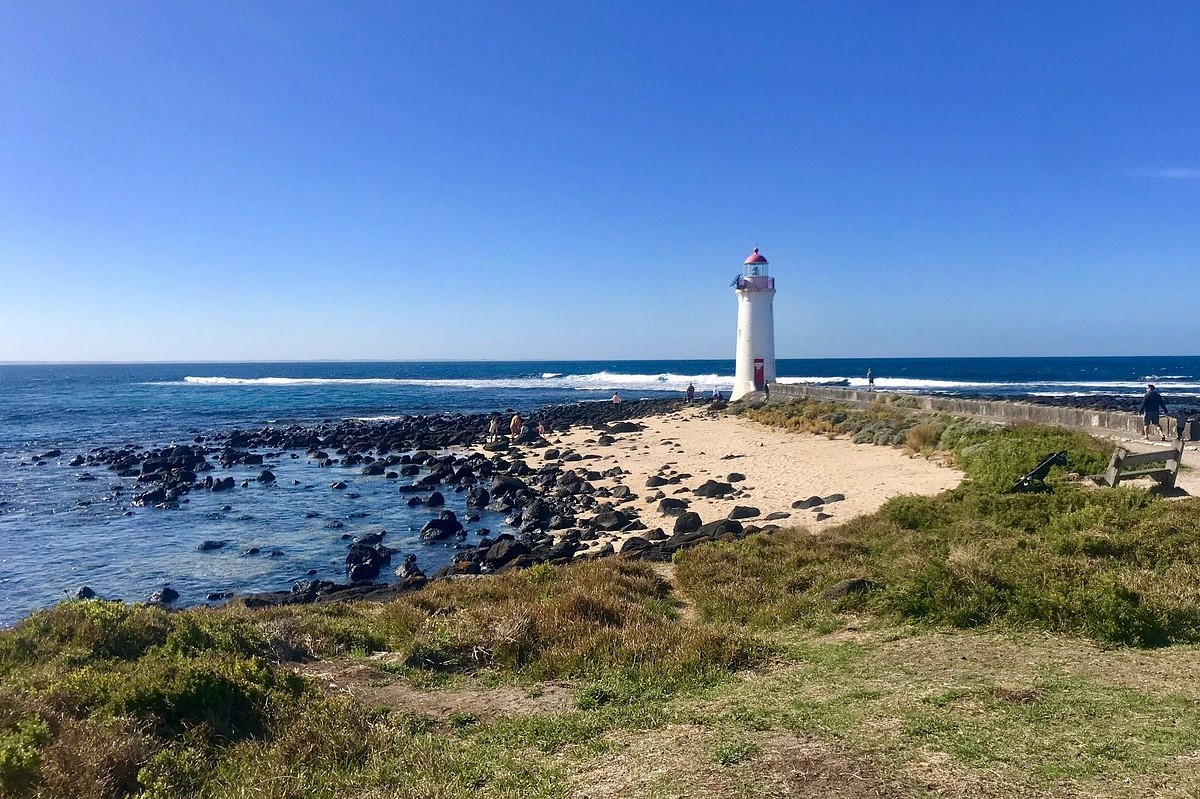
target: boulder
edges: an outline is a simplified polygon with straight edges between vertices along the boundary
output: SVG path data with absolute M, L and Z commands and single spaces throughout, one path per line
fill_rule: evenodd
M 730 473 L 727 477 L 727 481 L 731 483 L 744 481 L 746 478 L 744 474 L 738 473 Z
M 356 544 L 360 544 L 372 546 L 381 543 L 387 532 L 383 530 L 379 530 L 357 535 L 351 541 Z
M 402 565 L 396 569 L 395 573 L 397 577 L 401 578 L 401 587 L 405 589 L 414 589 L 423 586 L 427 581 L 427 577 L 423 571 L 418 567 L 415 555 L 409 554 L 405 556 Z
M 263 469 L 256 479 L 261 483 L 268 484 L 276 482 L 276 477 L 269 469 Z
M 463 525 L 450 513 L 450 518 L 431 519 L 426 523 L 420 532 L 420 539 L 430 541 L 441 540 L 457 535 L 464 530 Z
M 753 518 L 760 515 L 760 509 L 749 506 L 735 506 L 728 515 L 728 519 L 738 519 Z
M 346 568 L 349 579 L 353 582 L 357 582 L 373 579 L 379 574 L 381 567 L 390 561 L 391 551 L 382 545 L 369 546 L 364 544 L 352 543 L 346 558 Z
M 700 528 L 703 523 L 701 517 L 696 512 L 685 511 L 679 515 L 673 529 L 673 535 L 678 536 L 690 533 Z
M 598 513 L 591 521 L 591 526 L 595 529 L 607 531 L 615 531 L 623 528 L 630 522 L 631 518 L 620 511 L 609 508 L 605 508 Z
M 851 594 L 858 594 L 865 593 L 878 587 L 878 584 L 867 578 L 850 578 L 839 582 L 822 592 L 821 596 L 828 600 L 835 600 Z
M 708 498 L 713 498 L 722 497 L 733 492 L 732 485 L 710 479 L 699 487 L 695 489 L 693 493 L 697 496 Z
M 444 496 L 439 491 L 434 491 L 425 502 L 426 505 L 430 507 L 439 507 L 444 506 L 445 502 Z
M 701 535 L 716 540 L 728 536 L 741 536 L 744 532 L 741 523 L 736 520 L 730 519 L 726 519 L 701 525 L 696 531 L 696 535 Z
M 491 494 L 494 499 L 498 499 L 528 489 L 528 485 L 524 481 L 519 478 L 505 475 L 496 477 L 493 481 L 491 488 Z
M 487 549 L 484 559 L 487 564 L 494 569 L 504 565 L 518 557 L 529 554 L 530 550 L 527 545 L 510 537 L 503 537 Z
M 161 486 L 151 490 L 134 496 L 131 501 L 131 505 L 136 507 L 151 506 L 157 505 L 169 501 L 170 493 L 166 487 Z
M 218 540 L 205 540 L 197 546 L 197 551 L 214 551 L 224 548 L 227 544 L 227 542 Z
M 818 496 L 810 496 L 809 498 L 802 500 L 798 500 L 792 503 L 792 509 L 806 509 L 820 506 L 824 504 L 824 500 Z
M 488 489 L 482 486 L 473 486 L 467 490 L 465 501 L 468 507 L 484 508 L 491 502 L 491 497 Z
M 645 538 L 638 536 L 631 536 L 621 543 L 619 551 L 620 555 L 637 555 L 643 552 L 650 547 L 650 542 Z
M 689 505 L 689 501 L 675 498 L 662 498 L 657 507 L 658 513 L 669 516 L 677 516 L 685 512 Z
M 168 585 L 164 585 L 152 593 L 148 599 L 149 604 L 165 605 L 172 603 L 178 599 L 180 595 Z

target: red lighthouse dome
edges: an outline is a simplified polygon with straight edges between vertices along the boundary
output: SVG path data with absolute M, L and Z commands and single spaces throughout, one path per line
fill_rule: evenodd
M 751 255 L 745 259 L 744 264 L 748 265 L 769 264 L 768 260 L 762 255 L 757 247 L 755 247 Z

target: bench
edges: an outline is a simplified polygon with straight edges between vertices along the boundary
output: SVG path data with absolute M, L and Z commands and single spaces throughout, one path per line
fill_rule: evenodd
M 1103 475 L 1091 476 L 1096 483 L 1112 487 L 1117 486 L 1121 481 L 1143 477 L 1150 477 L 1166 488 L 1173 488 L 1182 456 L 1184 444 L 1183 440 L 1177 440 L 1170 449 L 1134 454 L 1120 446 L 1115 450 L 1107 470 Z M 1148 464 L 1165 462 L 1165 467 L 1142 469 L 1134 468 Z

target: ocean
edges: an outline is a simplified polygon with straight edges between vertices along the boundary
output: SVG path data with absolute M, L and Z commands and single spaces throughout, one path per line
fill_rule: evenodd
M 691 381 L 702 396 L 732 388 L 733 360 L 692 361 L 259 363 L 0 365 L 0 625 L 7 625 L 88 585 L 101 596 L 139 602 L 166 582 L 181 594 L 180 604 L 202 603 L 210 593 L 286 590 L 298 579 L 345 580 L 346 535 L 386 529 L 388 545 L 403 554 L 414 553 L 427 572 L 450 561 L 454 545 L 421 543 L 416 535 L 432 511 L 403 505 L 392 481 L 357 477 L 357 470 L 319 469 L 302 456 L 279 458 L 274 487 L 254 483 L 227 493 L 192 492 L 178 510 L 129 507 L 134 480 L 93 468 L 90 481 L 68 460 L 95 447 L 187 443 L 200 434 L 350 418 L 377 419 L 416 414 L 481 413 L 511 409 L 527 412 L 551 404 L 606 400 L 617 390 L 627 399 L 679 396 Z M 1200 406 L 1200 356 L 1099 358 L 789 359 L 778 361 L 779 382 L 825 382 L 864 386 L 867 367 L 874 369 L 877 389 L 902 392 L 1049 398 L 1138 397 L 1147 381 L 1158 383 L 1169 403 Z M 216 474 L 250 480 L 262 467 L 235 467 Z M 353 499 L 328 487 L 339 476 L 354 482 Z M 474 528 L 503 529 L 503 519 L 486 513 Z M 196 547 L 204 540 L 223 541 L 224 549 L 201 552 Z M 458 508 L 459 497 L 447 495 L 447 507 Z

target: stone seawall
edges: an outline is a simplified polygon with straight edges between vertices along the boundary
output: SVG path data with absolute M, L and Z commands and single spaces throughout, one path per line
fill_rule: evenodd
M 796 384 L 771 384 L 771 397 L 806 398 L 840 402 L 864 407 L 879 403 L 901 403 L 892 407 L 902 410 L 942 413 L 1003 423 L 1024 422 L 1077 429 L 1094 434 L 1141 438 L 1143 433 L 1141 416 L 1133 413 L 1116 411 L 1101 411 L 1008 401 L 982 400 L 920 395 L 908 395 Z M 1174 436 L 1175 420 L 1165 416 L 1163 422 L 1168 436 Z

